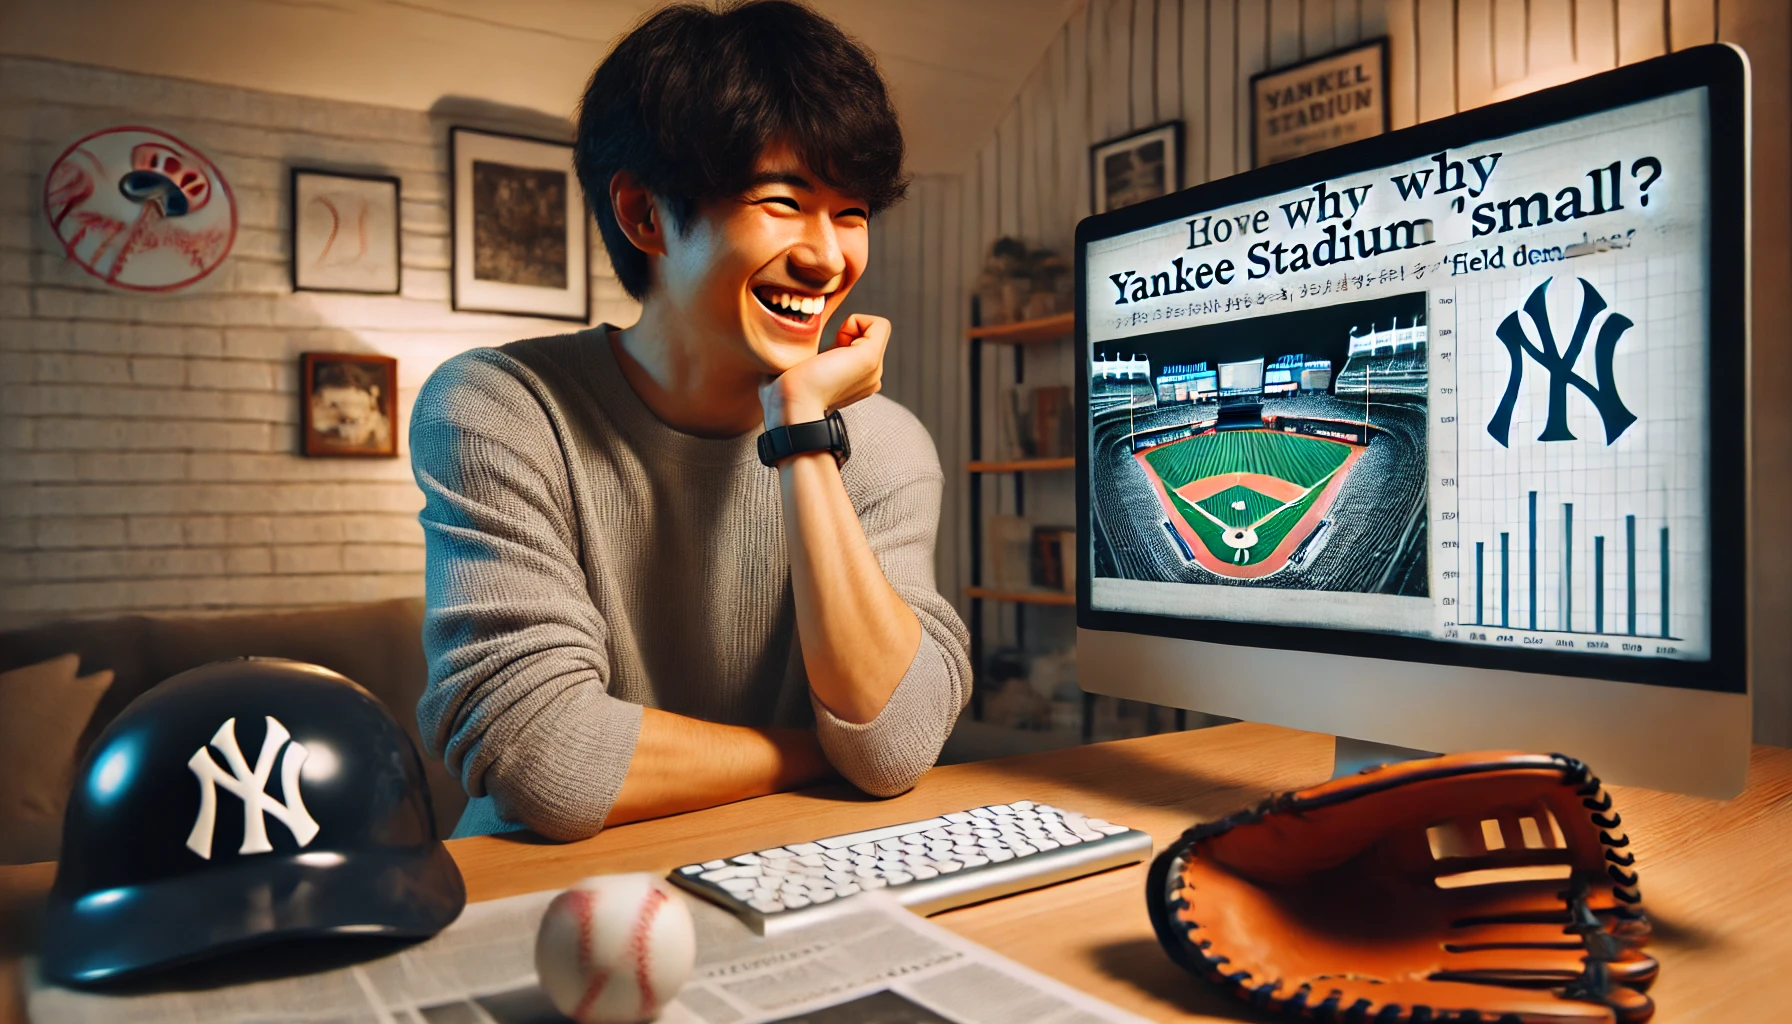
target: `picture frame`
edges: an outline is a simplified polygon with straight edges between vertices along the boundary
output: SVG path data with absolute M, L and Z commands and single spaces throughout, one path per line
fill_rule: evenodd
M 1183 122 L 1176 119 L 1091 146 L 1091 211 L 1099 214 L 1180 190 L 1183 186 Z
M 305 352 L 300 355 L 301 454 L 312 457 L 396 457 L 399 427 L 397 393 L 398 387 L 397 358 L 377 354 L 337 352 Z
M 590 319 L 589 219 L 572 163 L 573 146 L 564 142 L 464 127 L 450 128 L 451 306 L 452 310 L 520 315 L 588 323 Z
M 399 294 L 402 286 L 401 181 L 395 176 L 360 174 L 296 166 L 290 170 L 289 195 L 292 224 L 289 241 L 291 280 L 293 291 L 348 292 L 366 294 Z
M 1391 123 L 1388 92 L 1389 58 L 1387 37 L 1374 37 L 1300 62 L 1256 74 L 1250 79 L 1252 168 L 1256 168 L 1387 132 Z M 1346 99 L 1351 109 L 1338 109 Z

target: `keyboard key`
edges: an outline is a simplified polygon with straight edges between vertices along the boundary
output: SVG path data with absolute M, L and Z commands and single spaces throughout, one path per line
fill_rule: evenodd
M 904 845 L 901 840 L 894 838 L 891 838 L 878 841 L 875 845 L 878 849 L 889 851 L 899 850 Z
M 967 812 L 955 812 L 943 816 L 949 821 L 955 823 L 967 823 L 973 820 L 973 815 Z
M 952 873 L 961 870 L 964 865 L 958 861 L 949 859 L 943 859 L 934 861 L 934 866 L 942 873 Z
M 994 813 L 983 807 L 972 809 L 970 813 L 975 817 L 983 819 L 995 819 Z
M 886 878 L 880 876 L 861 879 L 860 884 L 861 888 L 866 891 L 872 891 L 883 888 L 890 884 Z
M 704 870 L 702 864 L 694 864 L 681 867 L 678 870 L 682 875 L 689 876 L 698 874 Z
M 794 856 L 790 851 L 782 848 L 775 848 L 766 850 L 759 851 L 758 855 L 764 860 L 771 861 L 776 861 L 788 859 Z
M 1013 859 L 1017 855 L 1010 850 L 1005 848 L 999 848 L 995 849 L 990 849 L 987 853 L 988 859 L 993 863 L 1002 863 Z
M 944 840 L 949 838 L 949 833 L 946 832 L 944 828 L 933 828 L 920 834 L 925 838 L 931 840 Z
M 1039 851 L 1046 852 L 1060 848 L 1061 845 L 1049 839 L 1041 839 L 1033 842 L 1033 846 Z
M 926 880 L 938 877 L 939 873 L 937 869 L 925 864 L 913 866 L 911 873 L 916 880 Z
M 913 876 L 906 872 L 896 871 L 886 873 L 885 880 L 889 886 L 898 886 L 913 881 Z
M 1016 842 L 1010 844 L 1010 848 L 1016 856 L 1027 856 L 1039 852 L 1037 848 L 1025 842 Z
M 964 857 L 962 863 L 965 868 L 977 868 L 991 863 L 991 858 L 984 856 L 975 854 Z
M 1007 816 L 1014 813 L 1014 809 L 1011 805 L 1005 804 L 997 804 L 995 805 L 989 805 L 988 809 L 999 816 Z
M 787 845 L 785 849 L 799 857 L 821 854 L 826 848 L 817 843 L 811 842 Z
M 730 858 L 733 863 L 739 865 L 756 865 L 761 863 L 761 859 L 758 855 L 751 853 L 747 853 Z
M 795 860 L 798 865 L 809 867 L 823 867 L 827 861 L 818 853 L 811 853 L 796 857 Z
M 810 898 L 812 903 L 825 903 L 834 899 L 836 895 L 832 889 L 817 891 L 812 891 Z
M 786 895 L 783 899 L 784 906 L 793 910 L 805 908 L 811 905 L 811 900 L 805 895 L 797 894 L 799 895 Z
M 727 863 L 725 860 L 718 859 L 707 861 L 702 864 L 703 869 L 710 870 L 724 868 Z
M 749 901 L 748 905 L 762 913 L 774 913 L 786 909 L 786 904 L 780 900 L 767 898 L 756 898 Z
M 861 886 L 855 882 L 849 882 L 839 887 L 837 891 L 837 895 L 842 898 L 854 895 L 861 891 Z
M 1028 800 L 1014 801 L 1010 806 L 1017 811 L 1025 811 L 1033 809 L 1035 806 L 1034 802 Z
M 820 840 L 819 845 L 828 849 L 843 849 L 859 843 L 874 842 L 883 838 L 900 836 L 942 826 L 949 823 L 945 818 L 932 818 L 927 820 L 896 825 Z M 806 850 L 798 852 L 812 852 Z
M 1129 831 L 1127 827 L 1118 825 L 1108 824 L 1107 825 L 1095 826 L 1096 830 L 1107 836 L 1114 836 Z
M 753 891 L 758 888 L 758 880 L 753 878 L 729 878 L 720 880 L 719 884 L 729 892 L 739 894 Z
M 944 831 L 948 834 L 954 836 L 962 836 L 974 834 L 974 830 L 970 825 L 962 823 L 956 823 L 946 827 Z

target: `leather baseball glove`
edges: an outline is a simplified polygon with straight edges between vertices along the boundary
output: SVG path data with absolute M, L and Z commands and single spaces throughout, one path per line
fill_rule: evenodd
M 1257 1006 L 1297 1019 L 1374 1022 L 1642 1022 L 1654 1012 L 1645 990 L 1658 974 L 1658 962 L 1639 951 L 1649 935 L 1629 845 L 1609 794 L 1583 763 L 1560 754 L 1468 753 L 1399 763 L 1276 797 L 1224 819 L 1192 828 L 1155 859 L 1147 885 L 1147 903 L 1160 942 L 1179 964 Z M 1493 871 L 1530 880 L 1489 880 Z

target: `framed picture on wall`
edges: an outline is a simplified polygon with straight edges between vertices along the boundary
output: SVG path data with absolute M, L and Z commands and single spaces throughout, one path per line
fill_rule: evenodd
M 291 170 L 290 193 L 292 214 L 291 253 L 292 286 L 295 291 L 336 291 L 378 294 L 398 294 L 401 282 L 400 215 L 400 183 L 397 177 L 351 174 L 295 167 Z
M 302 451 L 305 456 L 397 457 L 397 359 L 367 353 L 307 352 L 301 354 L 301 409 Z
M 1250 83 L 1252 110 L 1252 167 L 1259 167 L 1387 132 L 1389 123 L 1387 83 L 1388 39 L 1378 38 L 1355 44 L 1296 64 L 1255 74 Z
M 1182 121 L 1171 121 L 1122 137 L 1099 143 L 1091 148 L 1092 212 L 1099 214 L 1182 189 L 1182 171 L 1180 160 L 1182 149 Z
M 452 266 L 451 303 L 454 310 L 501 313 L 588 322 L 590 317 L 587 216 L 572 163 L 571 144 L 457 127 L 450 130 Z

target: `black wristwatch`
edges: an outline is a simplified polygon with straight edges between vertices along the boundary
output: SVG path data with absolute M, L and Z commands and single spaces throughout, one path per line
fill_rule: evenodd
M 759 436 L 757 442 L 759 459 L 764 465 L 775 468 L 779 462 L 792 456 L 817 451 L 831 451 L 838 466 L 843 466 L 851 454 L 850 445 L 842 416 L 838 410 L 833 410 L 823 419 L 768 429 Z

